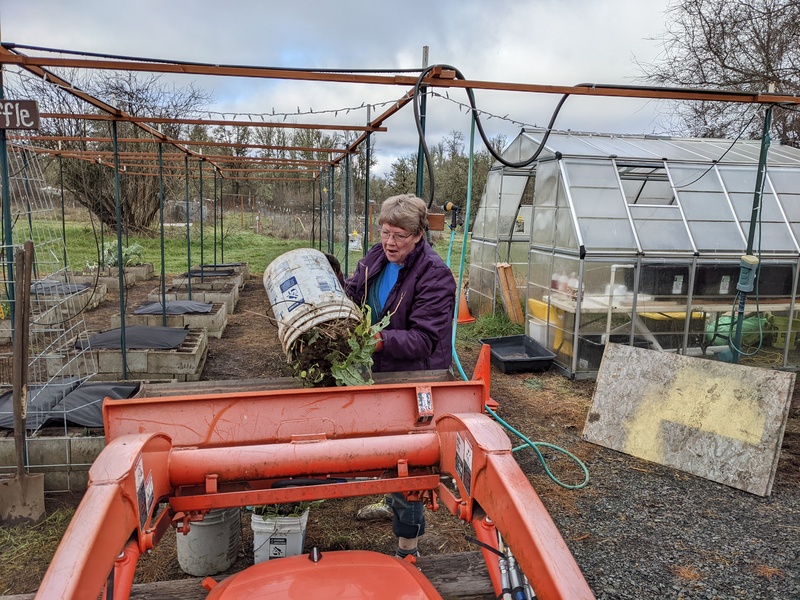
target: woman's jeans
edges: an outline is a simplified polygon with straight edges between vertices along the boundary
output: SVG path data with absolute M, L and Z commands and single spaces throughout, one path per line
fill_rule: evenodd
M 425 530 L 424 509 L 424 505 L 422 501 L 408 501 L 403 493 L 394 493 L 386 496 L 386 502 L 393 512 L 393 533 L 395 536 L 413 539 L 423 535 Z

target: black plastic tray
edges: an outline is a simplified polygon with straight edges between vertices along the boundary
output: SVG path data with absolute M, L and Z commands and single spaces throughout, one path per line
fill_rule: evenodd
M 556 355 L 525 334 L 501 337 L 480 339 L 480 343 L 489 344 L 491 351 L 491 362 L 504 373 L 531 372 L 540 372 L 548 370 L 556 357 Z

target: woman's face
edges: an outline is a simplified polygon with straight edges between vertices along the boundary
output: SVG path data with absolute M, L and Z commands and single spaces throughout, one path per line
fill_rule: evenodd
M 386 224 L 382 224 L 380 231 L 381 242 L 384 251 L 389 261 L 396 264 L 403 265 L 407 256 L 419 241 L 423 234 L 421 233 L 415 235 L 404 229 Z

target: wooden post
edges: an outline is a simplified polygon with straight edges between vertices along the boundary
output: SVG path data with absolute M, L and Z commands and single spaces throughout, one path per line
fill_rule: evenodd
M 524 324 L 525 317 L 518 294 L 512 268 L 509 263 L 498 263 L 496 266 L 499 278 L 503 302 L 506 313 L 511 321 L 516 324 Z

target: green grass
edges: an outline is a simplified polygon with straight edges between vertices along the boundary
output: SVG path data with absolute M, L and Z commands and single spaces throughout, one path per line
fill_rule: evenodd
M 504 312 L 499 312 L 496 314 L 478 317 L 474 323 L 458 325 L 456 336 L 457 343 L 463 343 L 472 342 L 484 338 L 491 338 L 522 334 L 525 332 L 524 326 L 512 322 Z
M 233 231 L 225 234 L 224 239 L 218 231 L 216 261 L 222 264 L 224 251 L 224 262 L 247 262 L 251 272 L 261 273 L 271 261 L 281 254 L 292 249 L 310 246 L 310 241 L 302 239 L 280 239 L 260 235 L 250 231 Z M 98 264 L 97 249 L 101 242 L 100 231 L 95 232 L 89 224 L 69 222 L 65 226 L 66 232 L 68 260 L 73 271 L 81 271 L 87 265 Z M 165 273 L 176 274 L 187 271 L 188 257 L 186 238 L 183 231 L 170 231 L 164 238 Z M 129 236 L 127 240 L 123 234 L 122 244 L 124 248 L 138 242 L 143 248 L 143 262 L 153 263 L 158 273 L 161 263 L 161 246 L 160 237 Z M 202 261 L 206 264 L 213 264 L 215 258 L 213 229 L 204 229 Z M 201 263 L 200 229 L 192 229 L 191 260 L 193 267 Z M 101 240 L 107 244 L 116 242 L 116 233 L 107 231 Z

